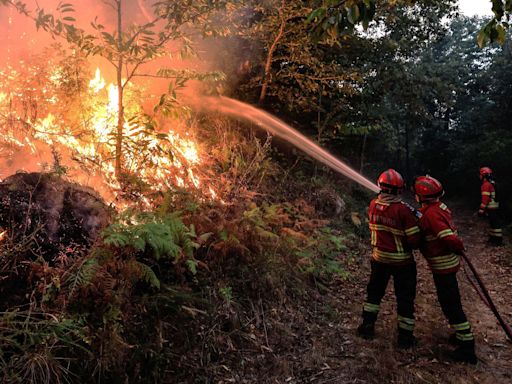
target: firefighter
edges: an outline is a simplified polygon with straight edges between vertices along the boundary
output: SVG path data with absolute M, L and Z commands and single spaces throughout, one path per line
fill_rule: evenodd
M 403 203 L 399 196 L 404 186 L 404 181 L 401 175 L 393 169 L 389 169 L 381 174 L 377 181 L 381 191 L 377 197 L 371 201 L 368 211 L 371 236 L 372 253 L 370 278 L 367 287 L 367 300 L 363 303 L 362 322 L 356 331 L 360 336 L 367 339 L 373 339 L 375 332 L 375 324 L 379 311 L 381 301 L 384 295 L 391 276 L 393 277 L 395 297 L 397 301 L 398 323 L 398 346 L 402 348 L 409 348 L 416 345 L 416 340 L 413 334 L 415 322 L 414 315 L 414 301 L 416 293 L 416 265 L 411 249 L 418 248 L 420 239 L 419 229 L 413 208 Z
M 478 212 L 479 216 L 488 216 L 490 222 L 489 237 L 489 243 L 493 245 L 502 245 L 503 239 L 499 216 L 499 204 L 496 200 L 495 192 L 495 188 L 492 170 L 488 167 L 480 167 L 481 193 L 481 203 Z
M 442 310 L 448 321 L 450 326 L 455 332 L 449 339 L 457 345 L 452 357 L 457 361 L 476 364 L 477 360 L 475 353 L 475 342 L 471 327 L 463 310 L 456 274 L 460 267 L 460 257 L 464 252 L 464 244 L 458 236 L 452 220 L 451 212 L 445 204 L 440 201 L 440 197 L 445 193 L 440 181 L 428 176 L 421 176 L 416 179 L 414 187 L 417 201 L 421 204 L 420 211 L 422 215 L 418 222 L 423 238 L 420 246 L 420 250 L 426 259 L 432 272 L 439 302 Z

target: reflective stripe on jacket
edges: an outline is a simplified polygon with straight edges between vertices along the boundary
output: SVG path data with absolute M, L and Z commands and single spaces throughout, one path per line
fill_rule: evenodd
M 412 210 L 400 200 L 397 196 L 381 193 L 378 197 L 371 202 L 368 210 L 369 218 L 369 226 L 371 233 L 372 257 L 375 261 L 383 263 L 400 265 L 415 262 L 412 253 L 412 249 L 418 248 L 420 239 L 420 231 L 417 224 L 417 220 Z
M 419 248 L 427 261 L 432 272 L 437 273 L 445 273 L 456 272 L 460 266 L 460 259 L 459 255 L 463 254 L 464 248 L 462 241 L 457 235 L 456 229 L 452 221 L 451 212 L 444 203 L 437 201 L 424 206 L 420 210 L 423 215 L 419 220 L 419 225 L 424 237 L 424 241 Z

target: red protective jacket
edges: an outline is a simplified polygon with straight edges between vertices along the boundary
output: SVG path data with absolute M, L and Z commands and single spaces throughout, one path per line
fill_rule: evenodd
M 371 244 L 373 248 L 372 257 L 375 261 L 388 264 L 400 265 L 413 263 L 414 259 L 412 253 L 412 249 L 418 248 L 421 239 L 416 217 L 412 209 L 400 200 L 397 196 L 381 193 L 377 198 L 371 201 L 368 211 L 369 217 L 369 225 L 371 233 Z
M 495 210 L 499 208 L 499 204 L 496 200 L 495 191 L 494 185 L 488 180 L 484 180 L 481 186 L 481 204 L 479 209 L 482 213 L 486 210 Z
M 421 252 L 425 257 L 433 273 L 447 273 L 456 272 L 460 266 L 460 256 L 464 251 L 464 246 L 461 240 L 457 235 L 456 229 L 452 220 L 451 212 L 444 203 L 437 201 L 424 206 L 420 210 L 422 216 L 419 220 L 419 227 L 422 232 L 424 239 L 420 247 Z

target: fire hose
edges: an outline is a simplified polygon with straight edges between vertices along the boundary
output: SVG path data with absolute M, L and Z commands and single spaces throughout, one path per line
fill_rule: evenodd
M 496 307 L 489 294 L 489 293 L 476 269 L 467 255 L 463 254 L 462 256 L 465 262 L 468 266 L 472 273 L 478 284 L 476 285 L 469 275 L 465 267 L 464 270 L 469 280 L 473 287 L 477 292 L 484 303 L 490 308 L 497 319 L 502 328 L 506 334 L 510 342 L 512 342 L 512 331 L 510 327 L 503 319 Z

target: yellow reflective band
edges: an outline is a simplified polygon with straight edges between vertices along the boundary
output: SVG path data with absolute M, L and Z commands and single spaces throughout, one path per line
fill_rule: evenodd
M 441 238 L 440 239 L 448 236 L 456 234 L 450 229 L 446 229 L 442 231 L 441 231 L 437 234 L 437 238 Z
M 465 341 L 470 341 L 474 340 L 474 336 L 471 332 L 469 333 L 465 333 L 463 334 L 456 332 L 456 337 L 458 340 Z
M 446 255 L 442 256 L 427 258 L 428 263 L 433 270 L 439 270 L 450 269 L 455 267 L 459 265 L 459 256 L 455 254 L 449 254 L 451 255 Z
M 497 202 L 492 201 L 488 204 L 488 208 L 497 208 L 499 207 L 499 203 Z
M 465 323 L 454 324 L 450 324 L 450 327 L 457 331 L 469 330 L 470 329 L 470 325 L 469 322 L 463 322 Z
M 369 224 L 370 230 L 381 231 L 389 232 L 396 235 L 403 236 L 405 235 L 405 232 L 401 230 L 390 227 L 384 225 L 378 224 Z
M 404 329 L 409 331 L 413 331 L 414 329 L 414 325 L 404 324 L 406 323 L 399 322 L 399 328 Z
M 378 313 L 381 305 L 369 303 L 368 302 L 364 302 L 363 305 L 363 310 L 367 312 L 376 313 Z
M 382 251 L 374 247 L 372 255 L 375 260 L 384 263 L 396 263 L 411 260 L 413 260 L 412 253 L 404 252 L 388 252 Z
M 492 194 L 489 192 L 482 192 L 482 195 L 490 196 Z
M 414 227 L 409 228 L 405 230 L 405 234 L 409 236 L 420 232 L 420 230 L 418 226 L 414 226 Z
M 409 318 L 402 316 L 398 315 L 398 318 L 399 322 L 405 322 L 403 323 L 414 325 L 415 323 L 415 319 L 413 318 Z
M 371 244 L 372 246 L 376 246 L 377 244 L 377 232 L 373 230 L 371 232 Z
M 433 241 L 437 239 L 441 239 L 448 236 L 457 234 L 457 232 L 450 229 L 446 229 L 441 231 L 435 236 L 429 235 L 425 236 L 425 240 L 428 241 Z
M 399 325 L 398 323 L 399 328 L 404 329 L 409 331 L 413 331 L 414 330 L 415 320 L 414 318 L 409 318 L 398 315 L 398 319 Z
M 404 250 L 400 237 L 399 237 L 395 235 L 394 237 L 395 243 L 397 250 L 399 253 L 403 253 L 404 251 Z

